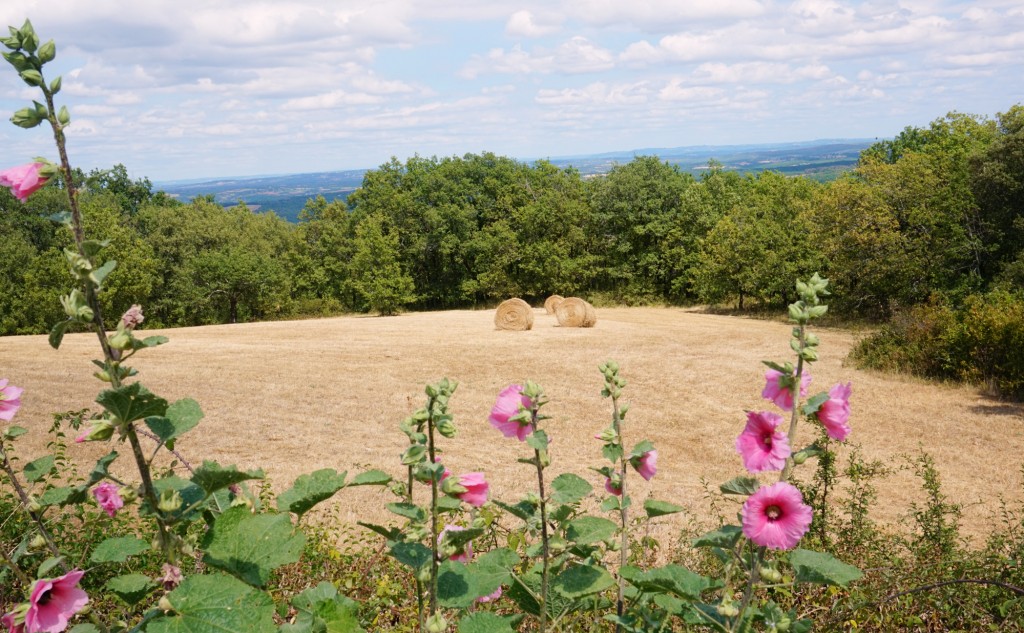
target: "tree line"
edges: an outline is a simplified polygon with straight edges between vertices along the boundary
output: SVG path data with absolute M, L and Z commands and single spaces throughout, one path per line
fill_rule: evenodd
M 544 161 L 529 164 L 489 153 L 459 157 L 394 159 L 366 173 L 362 187 L 343 200 L 310 199 L 294 225 L 271 213 L 253 213 L 242 204 L 227 209 L 203 196 L 184 203 L 154 191 L 149 179 L 132 180 L 123 166 L 78 175 L 88 231 L 109 241 L 109 255 L 119 263 L 104 287 L 104 308 L 117 315 L 134 303 L 144 304 L 149 324 L 172 326 L 245 321 L 356 311 L 381 312 L 488 306 L 515 295 L 535 303 L 554 293 L 625 304 L 726 304 L 741 309 L 784 306 L 794 299 L 792 280 L 818 271 L 832 280 L 834 310 L 847 317 L 884 320 L 903 309 L 945 297 L 954 302 L 995 289 L 1018 291 L 1024 278 L 1024 107 L 1017 105 L 993 118 L 954 113 L 867 148 L 854 171 L 828 184 L 768 171 L 742 177 L 713 163 L 697 178 L 653 156 L 639 156 L 594 179 Z M 63 317 L 58 295 L 70 282 L 63 254 L 71 239 L 49 216 L 64 210 L 59 182 L 22 203 L 0 191 L 0 276 L 6 287 L 0 295 L 0 334 L 42 333 Z

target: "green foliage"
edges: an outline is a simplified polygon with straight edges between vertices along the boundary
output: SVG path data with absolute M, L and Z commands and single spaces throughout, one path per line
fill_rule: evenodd
M 413 279 L 404 271 L 399 258 L 399 235 L 383 217 L 374 215 L 364 218 L 356 227 L 352 265 L 353 269 L 353 287 L 364 299 L 370 310 L 378 312 L 382 317 L 397 314 L 402 308 L 415 300 Z

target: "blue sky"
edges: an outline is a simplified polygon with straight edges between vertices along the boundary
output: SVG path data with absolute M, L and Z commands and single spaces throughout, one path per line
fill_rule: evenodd
M 322 171 L 376 166 L 392 157 L 447 155 L 487 151 L 527 159 L 640 148 L 801 141 L 823 138 L 889 138 L 908 125 L 924 125 L 952 110 L 990 116 L 1024 100 L 1024 3 L 1013 1 L 948 2 L 923 0 L 836 1 L 830 0 L 553 0 L 542 1 L 436 0 L 4 0 L 0 20 L 18 27 L 28 16 L 43 39 L 56 39 L 58 56 L 47 76 L 64 76 L 58 101 L 70 108 L 69 151 L 72 163 L 87 170 L 123 162 L 133 176 L 155 180 Z M 0 124 L 6 165 L 54 152 L 43 128 L 28 131 Z M 5 63 L 0 78 L 0 113 L 5 119 L 36 96 Z

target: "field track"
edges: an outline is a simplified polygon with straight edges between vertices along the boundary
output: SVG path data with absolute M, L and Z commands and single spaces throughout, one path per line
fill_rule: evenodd
M 531 483 L 530 468 L 514 460 L 529 453 L 526 445 L 504 438 L 485 421 L 496 394 L 509 383 L 532 379 L 544 387 L 550 399 L 545 427 L 552 439 L 553 474 L 571 470 L 600 487 L 601 479 L 589 467 L 603 465 L 595 434 L 609 424 L 610 402 L 600 397 L 599 362 L 617 359 L 628 384 L 623 398 L 631 403 L 625 431 L 628 443 L 650 438 L 660 451 L 658 475 L 649 484 L 635 477 L 634 492 L 686 505 L 703 521 L 702 477 L 716 485 L 744 472 L 733 447 L 748 409 L 772 409 L 760 396 L 764 370 L 760 359 L 789 360 L 789 325 L 667 308 L 599 308 L 595 329 L 563 329 L 539 308 L 531 332 L 495 331 L 493 310 L 417 313 L 388 318 L 357 317 L 201 327 L 161 331 L 171 343 L 139 354 L 134 362 L 146 387 L 169 400 L 193 396 L 201 405 L 207 418 L 177 446 L 191 460 L 211 459 L 245 468 L 263 467 L 279 491 L 300 474 L 327 467 L 353 472 L 372 467 L 403 475 L 398 458 L 407 441 L 396 424 L 424 402 L 423 384 L 447 376 L 461 383 L 451 403 L 460 436 L 444 442 L 446 464 L 454 473 L 484 470 L 496 497 L 514 502 Z M 840 381 L 853 381 L 851 441 L 861 446 L 863 456 L 900 466 L 899 455 L 915 455 L 921 448 L 935 457 L 949 499 L 964 505 L 964 532 L 979 537 L 993 524 L 998 494 L 1018 503 L 1022 499 L 1021 466 L 1024 461 L 1024 407 L 986 398 L 976 388 L 927 384 L 918 380 L 858 371 L 842 363 L 856 336 L 843 330 L 816 329 L 822 341 L 811 394 Z M 44 336 L 0 337 L 0 375 L 26 390 L 16 422 L 32 432 L 19 440 L 19 454 L 26 460 L 43 452 L 52 412 L 90 406 L 102 384 L 90 377 L 99 348 L 94 335 L 68 335 L 59 353 L 50 349 Z M 906 467 L 881 481 L 874 518 L 894 527 L 906 519 L 909 504 L 924 498 L 914 474 Z M 391 496 L 378 490 L 352 489 L 336 496 L 337 515 L 344 520 L 387 520 L 381 504 Z M 85 465 L 109 448 L 101 445 L 75 445 L 70 452 Z M 127 475 L 130 467 L 123 457 L 115 471 Z M 804 427 L 801 445 L 813 439 L 812 429 Z

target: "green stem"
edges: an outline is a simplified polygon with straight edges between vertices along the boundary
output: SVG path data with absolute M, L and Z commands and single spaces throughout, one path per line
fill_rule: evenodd
M 624 450 L 625 446 L 621 429 L 621 416 L 618 404 L 617 387 L 612 383 L 609 387 L 613 405 L 613 425 L 616 437 L 620 445 L 621 452 L 620 457 L 620 497 L 619 502 L 621 531 L 620 554 L 616 611 L 620 619 L 625 611 L 624 593 L 625 581 L 620 571 L 628 564 L 628 550 L 629 546 L 627 488 L 626 484 L 627 462 Z M 621 632 L 621 625 L 617 622 L 615 628 L 616 633 Z
M 802 322 L 799 326 L 799 351 L 797 355 L 797 364 L 795 372 L 795 382 L 792 391 L 792 407 L 790 424 L 788 432 L 788 439 L 790 447 L 795 447 L 797 426 L 799 417 L 799 405 L 803 367 L 803 360 L 802 353 L 806 346 L 806 330 L 805 326 Z M 791 475 L 795 463 L 792 456 L 786 459 L 786 464 L 780 476 L 780 481 L 788 481 Z
M 754 588 L 759 580 L 760 566 L 764 551 L 764 547 L 759 547 L 751 554 L 751 564 L 748 581 L 738 614 L 735 620 L 736 625 L 742 624 L 747 610 L 753 598 Z
M 539 501 L 541 519 L 542 559 L 542 576 L 540 602 L 539 632 L 544 633 L 546 629 L 548 587 L 549 579 L 549 561 L 550 555 L 544 479 L 544 468 L 541 457 L 541 451 L 536 449 L 534 460 L 537 468 Z M 533 404 L 531 425 L 534 432 L 538 429 L 538 406 Z
M 438 515 L 438 482 L 436 477 L 431 476 L 431 506 L 430 510 L 431 532 L 431 571 L 429 591 L 429 609 L 431 617 L 435 614 L 437 609 L 438 575 L 439 562 L 438 557 L 438 538 L 439 534 Z M 436 457 L 434 434 L 434 410 L 436 403 L 436 398 L 431 397 L 428 406 L 427 428 L 428 432 L 428 447 L 430 464 L 434 466 Z
M 425 630 L 426 624 L 424 609 L 423 582 L 416 576 L 415 581 L 417 604 L 417 609 L 419 628 L 421 632 Z M 407 485 L 405 499 L 407 503 L 412 504 L 413 500 L 414 469 L 412 465 L 407 467 Z

